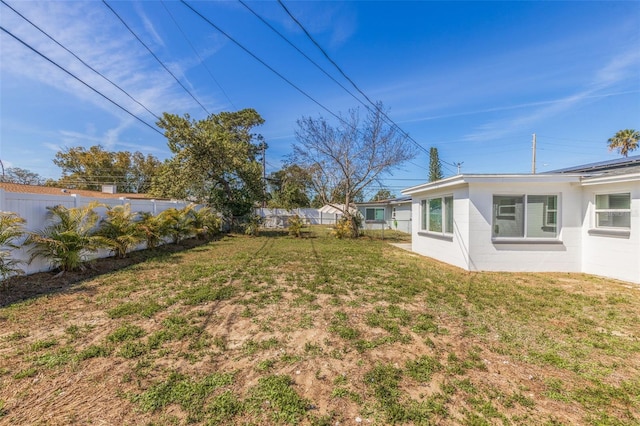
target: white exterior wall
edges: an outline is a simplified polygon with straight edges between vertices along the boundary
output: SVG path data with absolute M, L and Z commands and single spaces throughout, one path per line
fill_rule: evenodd
M 413 210 L 412 247 L 417 253 L 473 271 L 552 272 L 581 272 L 640 283 L 640 174 L 586 177 L 571 175 L 461 175 L 438 182 L 407 189 L 405 193 L 411 194 Z M 493 222 L 493 195 L 517 196 L 528 195 L 558 195 L 558 239 L 535 238 L 531 239 L 492 238 Z M 595 228 L 595 194 L 610 194 L 631 193 L 630 229 L 609 231 Z M 448 195 L 454 194 L 454 235 L 435 235 L 421 230 L 421 200 Z
M 469 243 L 468 239 L 469 231 L 469 211 L 468 188 L 464 187 L 453 189 L 445 189 L 438 191 L 429 192 L 428 196 L 424 194 L 414 195 L 412 199 L 412 221 L 413 225 L 412 240 L 412 250 L 418 253 L 465 269 L 469 269 Z M 422 212 L 421 201 L 430 198 L 453 195 L 453 209 L 454 231 L 452 235 L 446 234 L 436 234 L 420 230 Z
M 307 208 L 296 208 L 291 210 L 271 208 L 255 208 L 255 213 L 263 218 L 276 218 L 270 222 L 284 221 L 284 218 L 290 216 L 297 215 L 303 219 L 307 224 L 316 225 L 328 224 L 333 225 L 342 215 L 338 215 L 331 213 L 322 213 L 319 209 Z
M 582 270 L 586 273 L 615 278 L 640 284 L 640 181 L 633 182 L 591 185 L 584 185 L 582 195 L 584 224 L 582 231 L 582 238 L 584 243 L 582 263 Z M 612 193 L 631 193 L 631 223 L 628 235 L 618 235 L 594 232 L 595 226 L 595 194 L 610 194 Z
M 48 225 L 48 212 L 47 207 L 62 205 L 68 208 L 81 207 L 95 201 L 111 206 L 122 205 L 131 202 L 131 210 L 140 212 L 147 211 L 157 214 L 169 208 L 175 208 L 180 209 L 186 207 L 189 203 L 173 201 L 136 200 L 130 200 L 114 198 L 94 198 L 68 194 L 54 195 L 10 192 L 0 189 L 0 211 L 11 212 L 15 213 L 26 221 L 24 228 L 27 232 L 40 230 Z M 20 267 L 28 274 L 51 270 L 50 265 L 45 259 L 36 258 L 29 264 L 21 264 Z M 23 247 L 11 251 L 11 257 L 27 262 L 30 256 L 28 252 L 30 247 Z M 111 254 L 106 250 L 100 250 L 92 257 L 106 257 Z M 104 214 L 105 208 L 100 208 L 95 211 L 100 214 Z M 14 242 L 20 245 L 23 241 L 18 240 Z
M 511 182 L 495 183 L 469 183 L 470 206 L 469 211 L 469 245 L 470 249 L 469 270 L 549 272 L 581 272 L 581 235 L 582 231 L 581 196 L 581 189 L 577 184 L 565 183 L 523 183 Z M 558 195 L 560 230 L 558 241 L 545 242 L 527 242 L 523 240 L 511 243 L 492 241 L 493 195 Z
M 408 201 L 409 202 L 405 202 L 397 204 L 391 204 L 390 207 L 391 217 L 389 221 L 389 225 L 394 229 L 396 229 L 394 220 L 392 216 L 394 207 L 396 210 L 395 221 L 397 221 L 397 230 L 407 233 L 412 233 L 412 203 Z

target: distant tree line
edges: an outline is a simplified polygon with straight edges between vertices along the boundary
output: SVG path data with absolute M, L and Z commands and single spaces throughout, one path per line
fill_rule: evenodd
M 214 114 L 200 120 L 193 119 L 187 114 L 180 116 L 165 112 L 157 124 L 164 132 L 172 156 L 162 162 L 152 155 L 126 151 L 110 152 L 100 146 L 67 148 L 57 153 L 53 161 L 63 172 L 59 180 L 44 179 L 36 173 L 16 167 L 6 169 L 2 181 L 22 184 L 59 186 L 77 189 L 100 190 L 103 185 L 115 185 L 119 193 L 145 193 L 157 198 L 177 198 L 207 205 L 224 216 L 232 218 L 251 217 L 254 208 L 263 205 L 275 208 L 319 207 L 330 204 L 342 210 L 353 235 L 358 234 L 356 219 L 349 206 L 356 202 L 363 202 L 370 188 L 380 184 L 381 178 L 406 161 L 416 157 L 415 148 L 396 127 L 388 125 L 382 103 L 362 115 L 357 108 L 339 116 L 337 125 L 323 118 L 303 117 L 297 121 L 296 144 L 288 161 L 282 168 L 263 178 L 262 157 L 267 147 L 263 137 L 254 130 L 265 121 L 253 108 Z M 617 132 L 608 142 L 610 150 L 616 149 L 624 156 L 637 149 L 640 132 L 628 129 Z M 443 179 L 437 148 L 430 148 L 429 181 Z M 375 201 L 392 198 L 391 192 L 382 187 L 370 200 Z

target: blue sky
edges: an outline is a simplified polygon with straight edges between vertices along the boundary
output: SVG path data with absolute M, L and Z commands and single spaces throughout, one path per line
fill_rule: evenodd
M 620 157 L 607 149 L 607 139 L 620 129 L 640 127 L 640 2 L 517 1 L 469 2 L 290 2 L 283 3 L 350 78 L 373 100 L 383 102 L 391 118 L 424 148 L 437 147 L 447 176 L 455 174 L 454 163 L 461 163 L 463 173 L 530 173 L 532 133 L 537 133 L 537 168 L 538 172 Z M 210 113 L 254 107 L 267 122 L 257 130 L 268 141 L 267 172 L 276 171 L 292 149 L 296 120 L 302 116 L 330 115 L 178 1 L 107 1 L 110 5 L 206 109 L 202 107 L 174 80 L 101 1 L 66 1 L 26 2 L 3 0 L 118 85 L 156 115 L 169 112 L 201 119 Z M 5 167 L 23 167 L 46 177 L 58 178 L 61 170 L 52 163 L 55 153 L 65 147 L 102 145 L 108 150 L 142 151 L 164 159 L 170 155 L 165 138 L 113 105 L 2 31 L 0 35 L 0 157 Z M 332 112 L 338 113 L 362 105 L 279 37 L 238 1 L 186 1 L 248 50 Z M 1 26 L 151 125 L 156 118 L 70 55 L 4 5 L 0 4 Z M 352 92 L 357 93 L 317 49 L 277 2 L 249 2 L 245 3 Z M 421 151 L 418 157 L 384 180 L 393 193 L 428 179 L 428 155 Z

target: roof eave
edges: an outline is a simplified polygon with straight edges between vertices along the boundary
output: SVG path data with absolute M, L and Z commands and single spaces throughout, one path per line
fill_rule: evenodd
M 578 174 L 462 174 L 453 177 L 408 188 L 400 192 L 406 195 L 412 195 L 423 192 L 448 188 L 471 183 L 543 183 L 556 182 L 560 183 L 567 182 L 580 182 L 582 176 Z
M 581 181 L 582 186 L 587 186 L 603 184 L 614 183 L 622 183 L 629 182 L 640 181 L 640 173 L 634 173 L 630 174 L 614 175 L 610 175 L 591 177 L 586 177 Z

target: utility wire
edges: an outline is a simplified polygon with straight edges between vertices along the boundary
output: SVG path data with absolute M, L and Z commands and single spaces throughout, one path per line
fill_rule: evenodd
M 343 118 L 329 109 L 292 82 L 279 72 L 265 62 L 243 45 L 203 15 L 192 6 L 184 0 L 180 0 L 180 1 L 202 19 L 222 34 L 248 54 L 272 72 L 278 76 L 299 92 L 326 111 L 331 115 L 343 123 L 348 124 Z M 429 152 L 412 138 L 403 130 L 389 119 L 387 115 L 376 106 L 376 109 L 388 120 L 408 138 L 419 147 L 419 148 L 428 153 Z
M 84 85 L 111 103 L 156 132 L 164 137 L 163 133 L 128 110 L 97 90 L 63 67 L 37 50 L 33 47 L 0 25 L 0 29 L 9 35 L 29 49 L 40 56 Z
M 237 0 L 255 16 L 268 27 L 279 36 L 299 53 L 304 57 L 324 74 L 350 95 L 357 101 L 361 104 L 367 108 L 369 108 L 367 104 L 365 103 L 343 85 L 324 69 L 316 62 L 312 59 L 293 43 L 284 35 L 274 27 L 267 21 L 250 7 L 242 0 Z
M 265 62 L 243 45 L 240 43 L 214 23 L 203 15 L 192 6 L 184 0 L 179 0 L 185 5 L 206 22 L 221 33 L 231 41 L 264 66 L 278 76 L 295 89 L 327 112 L 332 116 L 344 124 L 348 125 L 348 123 L 341 117 L 322 104 L 302 89 L 296 85 L 279 72 Z M 429 152 L 427 150 L 412 139 L 420 148 L 426 152 Z M 410 138 L 408 134 L 398 127 L 399 130 L 405 135 Z M 383 111 L 381 115 L 386 116 Z
M 339 72 L 381 115 L 407 138 L 415 144 L 419 148 L 428 154 L 430 152 L 420 144 L 398 125 L 374 102 L 370 99 L 342 69 L 328 54 L 313 37 L 302 24 L 289 10 L 284 4 L 282 0 L 278 0 L 278 2 L 288 15 L 300 28 L 311 41 L 320 51 L 325 57 Z
M 343 119 L 311 96 L 284 76 L 253 53 L 247 48 L 236 40 L 214 23 L 203 15 L 192 6 L 184 0 L 180 0 L 180 1 L 202 19 L 222 34 L 248 54 L 263 65 L 268 69 L 286 82 L 295 89 L 317 105 L 339 120 L 344 121 Z
M 185 86 L 169 69 L 158 57 L 141 39 L 130 27 L 123 19 L 106 1 L 107 0 L 102 0 L 105 5 L 120 21 L 129 31 L 147 50 L 158 62 L 175 80 L 192 98 L 196 102 L 200 105 L 203 110 L 209 115 L 210 115 L 209 111 L 203 105 Z
M 157 119 L 160 120 L 160 117 L 151 111 L 144 105 L 133 97 L 128 92 L 97 70 L 87 63 L 66 47 L 60 43 L 51 36 L 37 25 L 30 20 L 15 9 L 4 0 L 0 0 L 0 2 L 9 8 L 23 19 L 29 23 L 47 37 L 55 43 L 60 47 L 73 56 L 84 65 L 110 83 L 131 99 L 133 101 L 143 108 Z
M 190 46 L 200 61 L 201 65 L 205 68 L 212 79 L 221 91 L 227 100 L 231 105 L 235 109 L 237 109 L 226 92 L 214 76 L 209 68 L 205 63 L 202 57 L 198 53 L 194 46 L 189 39 L 167 6 L 164 0 L 161 0 L 161 3 L 174 23 L 181 33 L 183 37 L 187 42 Z

